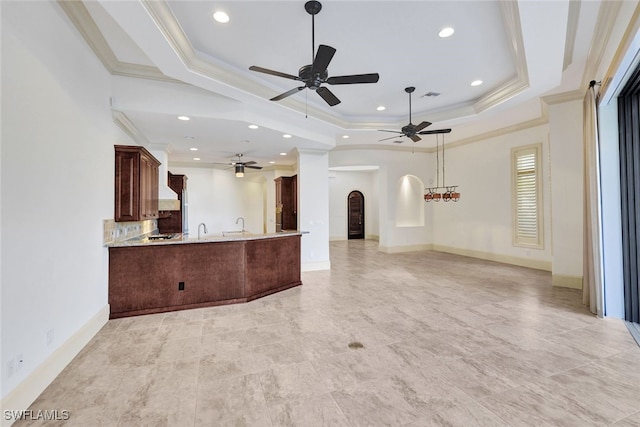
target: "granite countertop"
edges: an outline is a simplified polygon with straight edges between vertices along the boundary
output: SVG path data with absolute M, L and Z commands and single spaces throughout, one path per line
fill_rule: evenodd
M 123 247 L 168 245 L 177 244 L 210 243 L 220 242 L 241 241 L 254 240 L 283 237 L 304 234 L 299 231 L 286 231 L 274 233 L 259 234 L 255 234 L 247 232 L 235 232 L 214 233 L 206 234 L 199 239 L 187 234 L 175 233 L 172 238 L 164 239 L 153 239 L 154 234 L 145 235 L 130 239 L 125 241 L 109 244 L 108 247 Z

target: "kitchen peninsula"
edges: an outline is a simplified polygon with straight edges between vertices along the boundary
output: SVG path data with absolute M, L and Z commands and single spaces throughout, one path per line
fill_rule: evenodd
M 200 239 L 181 235 L 165 240 L 141 239 L 112 244 L 109 248 L 109 292 L 110 318 L 114 318 L 202 307 L 246 302 L 302 284 L 300 277 L 300 248 L 301 232 L 282 232 L 266 234 L 241 233 L 204 237 Z

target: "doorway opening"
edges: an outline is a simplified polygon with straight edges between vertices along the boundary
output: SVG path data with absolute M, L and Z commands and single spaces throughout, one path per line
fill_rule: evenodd
M 348 239 L 364 239 L 365 235 L 365 222 L 364 195 L 359 191 L 351 191 L 348 196 L 348 202 L 347 206 L 348 214 Z

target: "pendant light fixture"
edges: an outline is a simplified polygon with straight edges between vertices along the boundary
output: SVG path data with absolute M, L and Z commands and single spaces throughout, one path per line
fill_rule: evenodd
M 238 178 L 240 178 L 244 177 L 244 165 L 242 164 L 236 164 L 235 167 L 235 176 Z
M 439 141 L 438 134 L 436 134 L 436 171 L 437 173 L 436 186 L 425 188 L 424 198 L 425 202 L 432 202 L 430 201 L 438 202 L 442 200 L 445 202 L 453 201 L 458 202 L 460 198 L 460 193 L 456 191 L 458 185 L 448 186 L 445 183 L 445 164 L 444 141 L 444 134 L 442 134 L 442 186 L 440 186 L 439 171 L 440 173 L 439 148 Z M 441 192 L 440 190 L 445 190 Z

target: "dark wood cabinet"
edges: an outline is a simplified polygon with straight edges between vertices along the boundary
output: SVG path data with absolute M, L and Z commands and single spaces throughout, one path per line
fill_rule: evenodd
M 276 192 L 276 231 L 278 232 L 284 230 L 297 230 L 297 176 L 293 176 L 291 177 L 279 177 L 275 179 Z
M 285 235 L 233 241 L 162 244 L 150 244 L 138 246 L 109 247 L 109 301 L 111 318 L 245 302 L 293 287 L 301 285 L 300 234 Z
M 115 146 L 115 193 L 114 218 L 115 222 L 140 221 L 158 218 L 158 170 L 160 162 L 143 147 L 137 146 Z
M 168 185 L 172 190 L 176 192 L 180 201 L 180 210 L 164 211 L 160 211 L 160 217 L 158 220 L 158 228 L 160 233 L 183 233 L 183 218 L 185 214 L 182 209 L 184 208 L 183 198 L 185 197 L 187 186 L 187 177 L 184 175 L 168 173 Z

